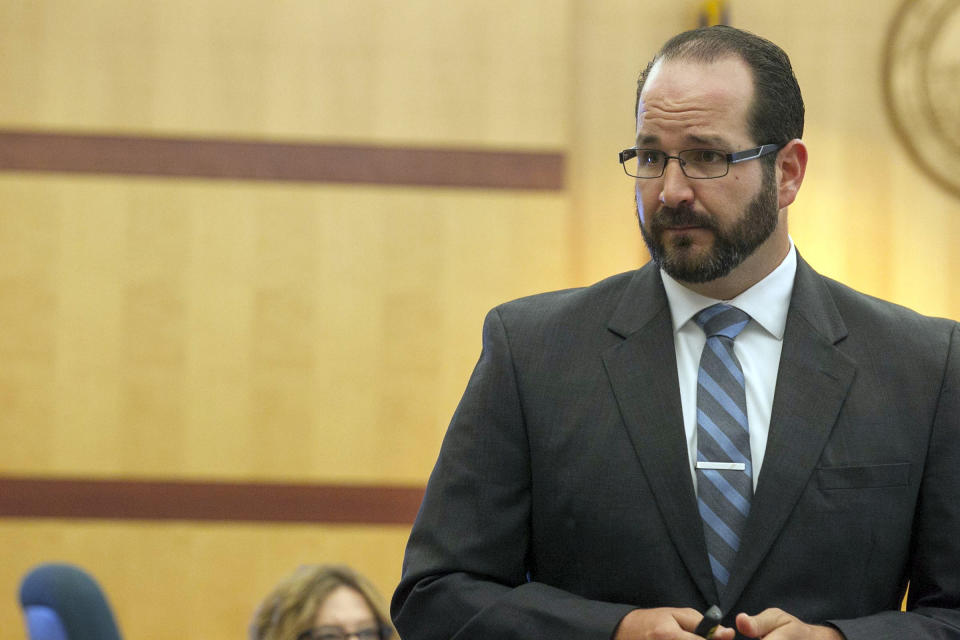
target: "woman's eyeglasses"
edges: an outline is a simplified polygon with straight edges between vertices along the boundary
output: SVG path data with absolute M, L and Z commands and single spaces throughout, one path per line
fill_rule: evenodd
M 350 632 L 339 626 L 323 626 L 310 629 L 303 632 L 297 637 L 297 640 L 389 640 L 392 635 L 392 630 L 386 626 L 379 626 L 369 627 Z

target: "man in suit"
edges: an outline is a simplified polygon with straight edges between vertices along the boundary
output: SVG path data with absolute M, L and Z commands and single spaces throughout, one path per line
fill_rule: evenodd
M 635 272 L 613 276 L 590 287 L 533 296 L 498 306 L 485 319 L 482 354 L 451 423 L 408 544 L 402 578 L 393 599 L 393 617 L 403 640 L 579 640 L 692 639 L 706 607 L 716 603 L 725 615 L 712 637 L 781 640 L 960 638 L 960 326 L 868 297 L 817 274 L 797 253 L 787 232 L 787 211 L 802 183 L 808 156 L 802 138 L 803 102 L 786 54 L 766 40 L 727 26 L 682 33 L 668 42 L 640 77 L 637 98 L 637 144 L 620 156 L 635 181 L 639 223 L 653 261 Z M 907 613 L 899 607 L 908 584 Z

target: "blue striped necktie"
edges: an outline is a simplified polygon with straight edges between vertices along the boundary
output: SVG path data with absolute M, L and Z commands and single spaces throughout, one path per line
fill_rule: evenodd
M 740 537 L 749 512 L 753 490 L 751 458 L 743 371 L 734 352 L 734 340 L 750 320 L 749 315 L 739 309 L 723 304 L 716 304 L 699 312 L 693 320 L 706 332 L 707 340 L 701 356 L 697 389 L 697 471 L 698 507 L 702 518 L 711 567 L 718 589 L 722 593 L 728 581 L 733 562 L 740 545 Z

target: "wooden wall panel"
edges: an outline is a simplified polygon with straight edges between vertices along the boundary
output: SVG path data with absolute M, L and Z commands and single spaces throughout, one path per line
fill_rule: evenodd
M 0 46 L 4 54 L 3 87 L 18 99 L 0 103 L 0 123 L 9 126 L 140 132 L 197 133 L 207 136 L 258 136 L 283 138 L 522 147 L 556 147 L 564 142 L 564 110 L 560 108 L 569 78 L 564 72 L 569 0 L 490 1 L 484 4 L 377 0 L 353 3 L 286 0 L 282 3 L 173 0 L 161 3 L 103 0 L 92 6 L 57 0 L 36 3 L 14 0 L 0 5 Z
M 20 192 L 47 193 L 48 210 L 28 218 L 45 229 L 20 224 L 17 206 L 4 212 L 3 248 L 38 244 L 36 253 L 11 260 L 0 311 L 12 327 L 6 347 L 9 405 L 2 418 L 18 445 L 0 452 L 0 466 L 8 472 L 34 474 L 219 477 L 418 483 L 432 464 L 436 443 L 453 405 L 436 390 L 461 388 L 479 349 L 478 329 L 484 311 L 504 298 L 565 285 L 567 273 L 563 248 L 567 235 L 562 196 L 386 188 L 372 190 L 343 187 L 277 186 L 20 176 L 0 177 L 0 199 L 15 205 Z M 449 340 L 466 326 L 472 335 L 466 343 Z M 50 405 L 40 420 L 36 406 Z

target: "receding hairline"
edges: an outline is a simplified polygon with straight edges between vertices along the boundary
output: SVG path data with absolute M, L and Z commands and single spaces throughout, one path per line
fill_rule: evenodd
M 754 71 L 747 60 L 733 52 L 729 55 L 716 57 L 707 60 L 682 57 L 660 58 L 653 61 L 644 78 L 644 83 L 636 101 L 636 113 L 638 118 L 643 95 L 646 91 L 650 80 L 660 74 L 665 64 L 678 63 L 682 64 L 687 63 L 702 66 L 706 66 L 723 63 L 728 61 L 739 62 L 748 83 L 749 93 L 743 97 L 748 100 L 747 109 L 747 119 L 756 99 L 757 82 Z
M 680 51 L 667 55 L 658 54 L 650 63 L 644 75 L 641 93 L 645 90 L 650 78 L 662 68 L 666 63 L 689 63 L 705 65 L 717 64 L 728 61 L 740 62 L 746 71 L 751 83 L 751 88 L 755 90 L 756 81 L 754 69 L 746 58 L 737 51 L 727 51 L 710 56 L 686 54 Z
M 638 136 L 635 144 L 640 145 L 640 129 L 641 107 L 646 111 L 646 107 L 643 98 L 651 79 L 660 74 L 664 65 L 674 63 L 707 66 L 728 61 L 739 62 L 741 68 L 745 73 L 749 93 L 744 94 L 743 116 L 744 125 L 751 138 L 756 137 L 751 126 L 751 115 L 755 107 L 757 96 L 757 81 L 753 68 L 746 59 L 735 51 L 729 51 L 722 55 L 710 56 L 689 56 L 685 55 L 659 56 L 651 61 L 645 75 L 643 86 L 636 98 L 635 109 Z M 730 144 L 729 140 L 714 141 L 711 147 L 724 148 Z M 704 139 L 703 144 L 708 144 Z

